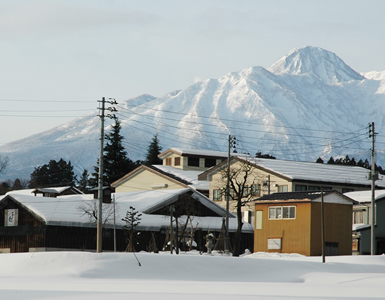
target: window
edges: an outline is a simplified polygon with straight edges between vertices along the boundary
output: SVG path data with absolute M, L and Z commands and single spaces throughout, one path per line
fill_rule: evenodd
M 166 164 L 167 166 L 171 166 L 172 164 L 172 158 L 166 158 Z
M 295 187 L 295 191 L 307 191 L 307 186 L 305 185 L 296 185 Z
M 262 218 L 263 212 L 261 211 L 256 211 L 255 229 L 262 229 L 262 220 L 263 222 Z
M 319 191 L 322 189 L 318 186 L 309 186 L 308 190 L 311 191 Z
M 286 185 L 281 185 L 283 186 L 278 186 L 278 192 L 288 192 L 288 186 Z
M 208 168 L 212 167 L 216 165 L 216 159 L 212 159 L 206 158 L 205 161 L 205 167 Z
M 353 211 L 353 224 L 364 224 L 364 212 L 366 211 L 362 210 L 360 211 Z
M 286 219 L 294 219 L 295 217 L 295 206 L 290 206 L 288 207 L 283 207 L 283 218 Z
M 282 207 L 270 207 L 269 210 L 269 219 L 282 219 Z
M 230 198 L 233 199 L 235 198 L 236 194 L 235 195 L 235 190 L 232 188 L 230 188 L 229 193 Z
M 268 241 L 268 250 L 280 250 L 281 248 L 281 238 L 269 238 Z
M 247 197 L 249 192 L 249 190 L 248 186 L 244 186 L 243 189 L 243 197 Z
M 174 160 L 174 165 L 176 166 L 180 166 L 180 161 L 181 161 L 180 157 L 175 157 Z
M 199 167 L 199 157 L 188 157 L 188 166 L 192 166 Z
M 260 196 L 260 185 L 258 184 L 253 184 L 255 185 L 251 185 L 251 191 L 250 191 L 252 196 Z
M 222 190 L 218 189 L 214 190 L 213 191 L 213 200 L 218 201 L 222 200 Z
M 296 207 L 294 206 L 275 206 L 273 207 L 269 207 L 269 219 L 273 220 L 276 219 L 295 219 L 296 215 Z

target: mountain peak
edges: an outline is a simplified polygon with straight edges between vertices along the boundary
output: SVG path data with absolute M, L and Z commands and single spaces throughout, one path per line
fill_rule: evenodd
M 364 79 L 360 74 L 356 72 L 347 65 L 334 53 L 318 47 L 307 46 L 307 47 L 293 49 L 289 54 L 276 61 L 268 70 L 273 73 L 278 75 L 283 74 L 299 75 L 300 74 L 309 74 L 316 77 L 326 84 L 335 84 L 341 82 L 345 82 L 353 80 L 360 80 Z

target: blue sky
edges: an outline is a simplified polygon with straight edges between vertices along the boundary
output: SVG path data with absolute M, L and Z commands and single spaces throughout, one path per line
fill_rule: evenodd
M 385 70 L 385 40 L 383 36 L 385 1 L 317 1 L 260 1 L 256 0 L 220 1 L 209 0 L 201 1 L 118 0 L 92 1 L 17 0 L 0 2 L 0 104 L 0 127 L 5 128 L 0 135 L 0 145 L 18 139 L 46 130 L 92 112 L 97 108 L 97 100 L 104 96 L 116 98 L 118 102 L 144 93 L 159 97 L 173 90 L 186 88 L 195 81 L 220 77 L 232 71 L 236 71 L 252 66 L 261 66 L 266 68 L 293 49 L 309 45 L 321 47 L 335 53 L 357 72 Z

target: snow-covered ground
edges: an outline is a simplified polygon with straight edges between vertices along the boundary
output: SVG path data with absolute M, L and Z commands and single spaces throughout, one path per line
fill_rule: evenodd
M 208 299 L 212 300 L 247 299 L 385 299 L 385 256 L 354 256 L 326 257 L 326 264 L 321 263 L 321 257 L 306 257 L 298 255 L 268 255 L 264 253 L 255 253 L 238 258 L 216 255 L 212 256 L 195 252 L 177 255 L 140 253 L 103 253 L 99 254 L 86 252 L 48 252 L 40 253 L 0 254 L 0 299 L 82 299 L 102 300 L 137 299 Z

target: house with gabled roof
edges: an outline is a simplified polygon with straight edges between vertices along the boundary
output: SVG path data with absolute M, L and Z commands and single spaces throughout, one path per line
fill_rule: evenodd
M 190 187 L 208 196 L 209 192 L 209 183 L 198 179 L 198 175 L 209 168 L 222 162 L 227 157 L 227 153 L 215 151 L 179 148 L 171 148 L 157 155 L 162 160 L 163 164 L 159 165 L 146 166 L 142 165 L 111 184 L 117 193 L 123 192 L 143 190 L 173 189 Z
M 58 251 L 63 250 L 86 250 L 93 251 L 96 247 L 96 222 L 91 220 L 81 208 L 85 206 L 93 207 L 96 200 L 92 195 L 75 195 L 59 196 L 55 198 L 47 197 L 38 197 L 18 191 L 8 193 L 0 199 L 0 252 Z M 170 206 L 174 205 L 174 216 L 178 216 L 180 223 L 185 222 L 187 230 L 191 233 L 191 227 L 195 230 L 194 238 L 200 250 L 205 251 L 204 244 L 204 236 L 210 231 L 218 237 L 222 229 L 223 220 L 226 215 L 226 210 L 195 190 L 190 188 L 183 189 L 153 190 L 146 190 L 113 194 L 112 198 L 116 200 L 116 231 L 117 251 L 125 251 L 127 244 L 122 219 L 132 206 L 142 214 L 137 230 L 141 232 L 141 239 L 136 247 L 137 251 L 148 249 L 150 243 L 155 244 L 157 249 L 161 250 L 165 243 L 170 225 Z M 103 229 L 103 251 L 112 251 L 114 246 L 113 219 L 109 219 Z M 252 250 L 253 242 L 253 227 L 246 223 L 243 227 L 244 247 Z M 237 221 L 234 215 L 230 213 L 230 233 L 234 234 L 237 227 Z M 186 205 L 188 201 L 190 209 L 188 213 L 192 216 L 187 225 Z M 104 207 L 111 209 L 114 203 L 104 203 Z
M 149 190 L 181 189 L 188 188 L 194 189 L 208 196 L 209 188 L 209 182 L 205 181 L 198 181 L 198 176 L 202 171 L 190 170 L 184 170 L 164 165 L 156 165 L 148 166 L 142 165 L 111 184 L 116 193 Z
M 278 192 L 290 192 L 330 190 L 334 190 L 343 193 L 370 189 L 371 183 L 368 177 L 369 170 L 361 167 L 307 162 L 290 161 L 274 159 L 257 158 L 249 155 L 233 153 L 231 159 L 231 168 L 236 168 L 244 164 L 250 165 L 252 169 L 249 182 L 253 182 L 252 186 L 246 182 L 246 186 L 254 191 L 253 199 L 266 195 Z M 226 206 L 225 196 L 223 192 L 226 182 L 225 174 L 227 166 L 227 159 L 221 163 L 211 168 L 200 174 L 198 179 L 210 181 L 210 188 L 209 197 L 221 205 Z M 253 224 L 254 222 L 253 210 L 246 206 L 242 209 L 244 209 L 245 220 Z M 377 189 L 385 189 L 385 181 L 382 176 L 376 183 Z M 230 208 L 233 207 L 230 202 Z
M 363 255 L 371 254 L 371 241 L 372 237 L 371 234 L 372 212 L 372 193 L 370 189 L 366 191 L 361 191 L 345 193 L 344 195 L 353 199 L 357 202 L 353 207 L 353 211 L 352 240 L 353 238 L 352 248 L 353 254 L 359 254 Z M 374 195 L 374 208 L 375 212 L 374 227 L 374 254 L 381 254 L 385 253 L 385 220 L 383 217 L 385 214 L 385 190 L 375 190 Z
M 265 195 L 252 202 L 255 204 L 255 215 L 254 252 L 261 252 L 297 253 L 309 256 L 320 256 L 322 253 L 322 225 L 324 228 L 324 243 L 325 255 L 352 255 L 352 207 L 355 202 L 354 200 L 336 191 L 307 191 L 305 192 L 297 192 L 275 193 L 269 195 Z M 323 222 L 322 221 L 322 204 L 324 213 Z

